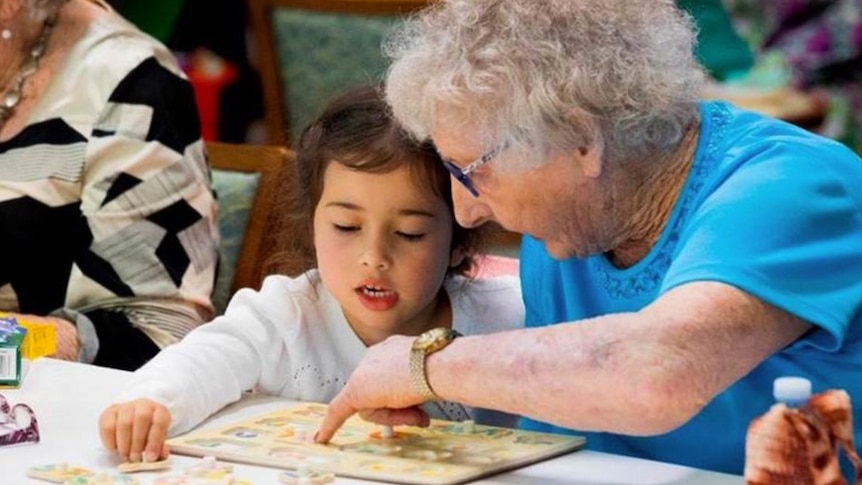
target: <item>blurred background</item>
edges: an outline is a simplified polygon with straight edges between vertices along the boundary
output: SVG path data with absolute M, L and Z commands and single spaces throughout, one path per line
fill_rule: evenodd
M 110 0 L 116 9 L 132 22 L 174 50 L 195 87 L 206 140 L 238 143 L 291 145 L 301 129 L 331 97 L 358 84 L 381 80 L 386 66 L 379 44 L 394 22 L 429 2 L 418 0 Z M 727 99 L 739 105 L 775 116 L 838 140 L 860 151 L 862 140 L 862 0 L 677 0 L 678 4 L 692 15 L 699 29 L 698 56 L 713 79 L 703 96 Z
M 206 140 L 238 143 L 263 142 L 266 137 L 259 126 L 263 115 L 261 83 L 257 69 L 251 65 L 253 57 L 249 37 L 252 31 L 249 25 L 246 2 L 242 0 L 109 0 L 115 9 L 133 23 L 168 46 L 176 55 L 195 86 Z

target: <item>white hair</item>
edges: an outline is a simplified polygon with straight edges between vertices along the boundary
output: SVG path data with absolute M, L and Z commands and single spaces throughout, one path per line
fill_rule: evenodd
M 387 76 L 386 96 L 395 116 L 417 139 L 427 139 L 438 122 L 450 122 L 453 115 L 466 115 L 478 130 L 486 147 L 505 141 L 515 148 L 549 150 L 594 146 L 603 148 L 606 155 L 624 159 L 665 150 L 677 143 L 688 125 L 699 116 L 696 109 L 705 73 L 694 57 L 695 34 L 690 17 L 674 5 L 674 0 L 651 0 L 647 2 L 628 0 L 440 0 L 401 25 L 385 42 L 385 51 L 393 61 Z

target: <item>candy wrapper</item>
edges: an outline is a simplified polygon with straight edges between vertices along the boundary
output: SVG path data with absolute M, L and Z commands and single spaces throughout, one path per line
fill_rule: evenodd
M 854 448 L 852 409 L 849 396 L 844 390 L 830 390 L 813 396 L 804 404 L 797 408 L 778 402 L 764 415 L 752 421 L 748 429 L 746 444 L 745 479 L 747 485 L 846 485 L 847 481 L 841 473 L 838 456 L 842 449 L 855 468 L 855 485 L 862 485 L 862 463 Z
M 2 317 L 0 320 L 0 386 L 5 387 L 16 387 L 20 385 L 22 368 L 21 363 L 23 341 L 26 335 L 27 330 L 19 325 L 15 319 L 10 317 Z
M 31 408 L 25 404 L 17 404 L 14 406 L 10 406 L 4 396 L 0 395 L 0 447 L 4 446 L 31 443 L 38 443 L 40 439 L 38 423 L 35 414 Z

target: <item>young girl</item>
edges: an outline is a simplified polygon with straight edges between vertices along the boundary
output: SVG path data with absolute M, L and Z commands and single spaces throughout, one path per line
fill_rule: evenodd
M 303 134 L 297 152 L 297 179 L 293 190 L 295 211 L 312 237 L 317 267 L 294 279 L 278 275 L 266 278 L 259 292 L 244 288 L 233 297 L 224 315 L 192 332 L 179 343 L 167 348 L 135 373 L 118 401 L 104 412 L 99 423 L 103 445 L 131 461 L 152 461 L 167 455 L 164 438 L 188 430 L 250 389 L 295 400 L 327 402 L 339 392 L 368 347 L 395 334 L 416 335 L 435 327 L 451 327 L 464 334 L 489 333 L 523 326 L 524 312 L 518 279 L 512 276 L 489 279 L 473 279 L 462 277 L 471 268 L 475 233 L 455 224 L 448 175 L 432 146 L 413 143 L 390 118 L 386 106 L 375 88 L 362 88 L 337 99 Z M 452 403 L 430 402 L 424 407 L 431 417 L 454 420 L 471 419 L 462 406 Z M 471 418 L 500 425 L 515 425 L 513 417 L 482 413 Z M 300 243 L 310 240 L 291 233 L 285 237 Z

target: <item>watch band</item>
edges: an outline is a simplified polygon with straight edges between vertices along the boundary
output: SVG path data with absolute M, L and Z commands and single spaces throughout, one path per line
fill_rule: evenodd
M 412 384 L 415 391 L 419 394 L 427 401 L 438 401 L 442 399 L 433 391 L 429 383 L 426 366 L 427 356 L 444 348 L 455 338 L 460 335 L 457 331 L 444 327 L 438 327 L 427 331 L 420 335 L 415 339 L 411 348 L 409 360 L 409 370 Z
M 442 399 L 438 396 L 429 385 L 425 362 L 427 356 L 424 352 L 413 350 L 410 354 L 409 365 L 412 384 L 415 391 L 418 392 L 425 401 L 438 401 Z

